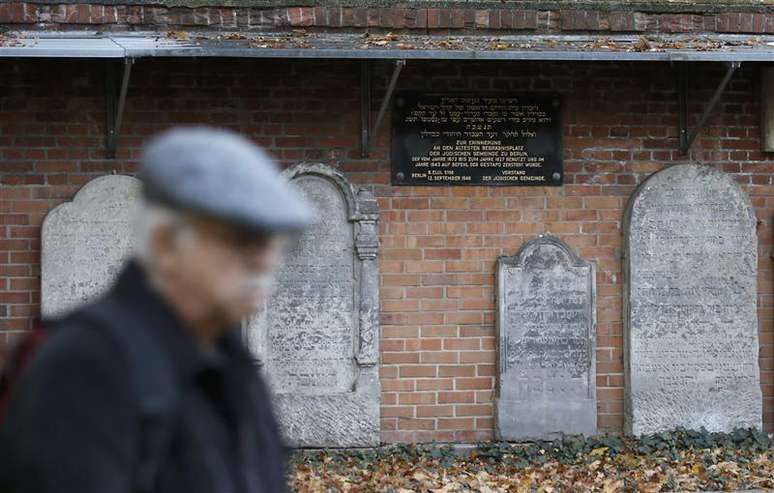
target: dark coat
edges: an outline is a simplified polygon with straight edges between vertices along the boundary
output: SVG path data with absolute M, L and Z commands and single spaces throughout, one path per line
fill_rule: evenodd
M 200 350 L 162 299 L 149 288 L 143 270 L 131 262 L 107 296 L 52 326 L 50 337 L 41 347 L 17 384 L 0 431 L 0 493 L 131 493 L 136 487 L 138 470 L 148 466 L 144 454 L 148 454 L 147 406 L 140 394 L 133 364 L 139 361 L 151 383 L 172 406 L 172 419 L 158 429 L 169 430 L 161 448 L 165 450 L 153 479 L 158 492 L 183 493 L 272 493 L 285 491 L 286 452 L 279 435 L 266 388 L 236 329 L 220 341 L 216 351 L 207 354 Z M 128 356 L 127 346 L 136 350 L 135 339 L 145 341 L 149 350 L 139 358 Z M 103 318 L 83 316 L 96 309 L 103 314 Z

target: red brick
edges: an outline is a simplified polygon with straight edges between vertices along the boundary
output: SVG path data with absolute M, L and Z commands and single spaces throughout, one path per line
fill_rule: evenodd
M 420 379 L 416 381 L 416 390 L 419 391 L 450 390 L 454 390 L 454 381 L 450 378 L 445 379 Z
M 353 16 L 353 26 L 358 27 L 367 27 L 368 23 L 367 9 L 363 8 L 352 8 Z
M 459 378 L 455 380 L 455 386 L 457 390 L 465 390 L 488 389 L 492 388 L 492 378 Z
M 447 211 L 446 216 L 446 220 L 452 222 L 474 222 L 483 220 L 483 212 L 479 211 Z
M 471 365 L 443 365 L 438 367 L 438 377 L 471 377 L 475 376 L 476 372 L 476 367 Z
M 429 326 L 421 328 L 421 337 L 448 337 L 457 335 L 458 331 L 456 326 Z
M 496 376 L 497 367 L 493 364 L 480 364 L 475 368 L 477 368 L 476 375 L 480 377 L 491 377 Z
M 381 306 L 382 311 L 387 312 L 393 312 L 418 311 L 419 307 L 419 303 L 417 300 L 405 299 L 399 300 L 383 300 Z
M 415 363 L 419 363 L 419 353 L 407 352 L 396 352 L 392 353 L 388 352 L 382 352 L 382 360 L 383 364 L 396 364 Z
M 475 403 L 475 394 L 472 392 L 438 392 L 437 400 L 439 404 L 448 403 Z
M 441 13 L 441 9 L 436 8 L 427 9 L 427 26 L 432 29 L 441 27 L 441 21 L 440 17 Z
M 424 364 L 439 363 L 458 363 L 459 358 L 457 352 L 437 351 L 425 351 L 420 353 L 420 362 Z
M 237 26 L 237 14 L 234 8 L 219 8 L 219 14 L 221 26 L 227 28 L 232 27 L 232 28 Z
M 0 291 L 0 303 L 16 304 L 20 304 L 29 303 L 31 299 L 29 292 L 22 292 Z
M 470 430 L 473 427 L 474 421 L 472 418 L 439 418 L 438 421 L 438 429 Z
M 400 378 L 415 377 L 426 377 L 424 378 L 436 377 L 437 373 L 437 367 L 432 365 L 403 365 L 399 367 L 399 374 Z
M 455 415 L 459 417 L 466 416 L 491 416 L 493 411 L 492 405 L 483 404 L 479 404 L 475 405 L 459 405 L 455 406 Z
M 423 337 L 419 339 L 406 340 L 406 350 L 415 350 L 424 351 L 428 350 L 433 351 L 442 350 L 442 339 L 434 338 L 425 338 Z
M 494 363 L 496 359 L 496 355 L 495 351 L 464 351 L 460 353 L 460 363 Z
M 380 18 L 380 27 L 391 29 L 402 29 L 407 27 L 407 18 L 408 10 L 401 8 L 384 8 L 380 10 L 379 20 Z
M 489 28 L 490 12 L 486 10 L 475 10 L 475 27 L 481 29 L 485 29 Z
M 0 4 L 0 23 L 14 24 L 29 23 L 33 23 L 37 22 L 39 12 L 39 8 L 37 5 L 20 2 L 7 2 L 9 3 Z
M 480 349 L 481 342 L 479 338 L 449 338 L 443 340 L 444 350 L 476 350 Z
M 435 424 L 434 420 L 430 419 L 420 419 L 402 418 L 398 418 L 398 428 L 402 430 L 432 430 L 435 428 Z
M 410 287 L 406 289 L 406 297 L 410 298 L 421 299 L 437 299 L 443 297 L 443 288 L 439 287 L 426 287 L 416 288 Z
M 415 381 L 410 379 L 384 379 L 381 386 L 382 392 L 400 392 L 415 391 Z
M 450 405 L 435 405 L 433 406 L 417 406 L 416 411 L 418 418 L 437 417 L 449 417 L 454 416 L 454 406 Z
M 436 404 L 436 393 L 432 392 L 410 392 L 408 393 L 398 393 L 398 400 L 399 404 L 403 405 L 422 404 Z
M 354 16 L 354 9 L 350 8 L 342 8 L 342 21 L 341 23 L 342 27 L 351 27 L 355 25 Z
M 407 22 L 407 27 L 411 28 L 424 29 L 428 29 L 428 13 L 427 9 L 417 9 L 419 10 L 412 11 Z
M 445 300 L 441 299 L 437 300 L 429 299 L 431 300 L 422 300 L 420 307 L 422 311 L 443 311 L 456 310 L 458 307 L 458 300 Z
M 503 28 L 501 20 L 501 15 L 502 9 L 490 9 L 489 12 L 489 28 L 494 30 Z
M 481 312 L 472 311 L 470 312 L 458 312 L 448 313 L 446 317 L 446 322 L 452 324 L 481 324 L 483 320 Z
M 322 7 L 314 7 L 313 14 L 312 25 L 324 27 L 329 25 L 328 14 L 329 16 L 329 9 Z
M 424 249 L 424 260 L 457 260 L 461 259 L 461 250 L 457 249 Z

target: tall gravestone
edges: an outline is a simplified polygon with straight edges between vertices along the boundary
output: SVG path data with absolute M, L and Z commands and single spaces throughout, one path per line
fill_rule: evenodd
M 377 202 L 367 189 L 356 190 L 338 171 L 321 164 L 300 164 L 286 171 L 285 175 L 305 196 L 317 212 L 316 225 L 300 237 L 279 271 L 276 289 L 267 306 L 247 327 L 248 340 L 267 377 L 275 397 L 275 407 L 286 437 L 296 447 L 346 447 L 379 445 L 380 389 L 378 377 L 378 348 L 379 330 Z
M 625 216 L 625 350 L 626 388 L 625 415 L 627 432 L 638 435 L 683 427 L 691 429 L 705 428 L 710 431 L 729 431 L 736 427 L 762 427 L 762 396 L 759 379 L 757 310 L 757 253 L 756 218 L 749 199 L 731 177 L 711 167 L 693 164 L 682 164 L 667 168 L 653 175 L 640 186 L 631 199 Z
M 497 271 L 499 354 L 498 386 L 496 400 L 496 425 L 499 439 L 514 440 L 526 438 L 550 438 L 560 433 L 596 434 L 595 352 L 596 324 L 595 292 L 596 288 L 595 265 L 578 257 L 569 247 L 556 237 L 545 235 L 525 243 L 516 256 L 499 258 Z
M 44 317 L 60 315 L 92 299 L 103 292 L 113 281 L 131 252 L 133 237 L 132 220 L 141 189 L 140 181 L 133 177 L 118 175 L 108 175 L 93 179 L 81 188 L 71 202 L 61 204 L 48 213 L 42 225 L 41 266 L 41 312 Z

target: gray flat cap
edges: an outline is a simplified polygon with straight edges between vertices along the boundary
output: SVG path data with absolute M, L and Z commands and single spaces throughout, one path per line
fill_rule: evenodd
M 205 127 L 180 127 L 163 133 L 153 139 L 146 145 L 141 163 L 140 176 L 143 181 L 145 194 L 149 201 L 163 204 L 176 209 L 200 213 L 257 232 L 298 232 L 310 225 L 313 219 L 312 211 L 303 198 L 282 178 L 272 159 L 252 142 L 231 131 Z

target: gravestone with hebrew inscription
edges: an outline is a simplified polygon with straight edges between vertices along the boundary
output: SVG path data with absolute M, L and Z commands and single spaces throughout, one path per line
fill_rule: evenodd
M 630 200 L 625 219 L 625 356 L 626 378 L 625 420 L 627 432 L 637 435 L 658 432 L 679 427 L 727 432 L 737 427 L 762 427 L 762 398 L 758 358 L 759 349 L 756 305 L 757 289 L 757 251 L 756 218 L 749 198 L 730 176 L 712 167 L 694 164 L 682 164 L 667 168 L 653 175 L 641 185 Z
M 93 179 L 81 188 L 70 202 L 63 203 L 48 213 L 42 225 L 41 270 L 41 312 L 44 317 L 60 315 L 92 299 L 106 290 L 115 278 L 132 251 L 133 231 L 132 221 L 141 190 L 140 180 L 129 176 L 108 175 Z
M 373 195 L 366 189 L 357 190 L 337 171 L 322 164 L 300 164 L 286 171 L 285 176 L 309 199 L 317 213 L 316 225 L 300 237 L 279 271 L 276 289 L 266 306 L 247 327 L 248 343 L 262 366 L 272 389 L 277 413 L 286 437 L 293 445 L 303 447 L 346 447 L 379 445 L 379 417 L 380 389 L 378 377 L 378 243 L 377 230 L 378 208 Z
M 525 244 L 516 256 L 499 258 L 497 267 L 499 353 L 496 404 L 496 426 L 499 439 L 549 438 L 562 434 L 596 434 L 595 351 L 596 330 L 595 319 L 595 265 L 578 257 L 569 247 L 556 237 L 545 235 L 532 240 Z

